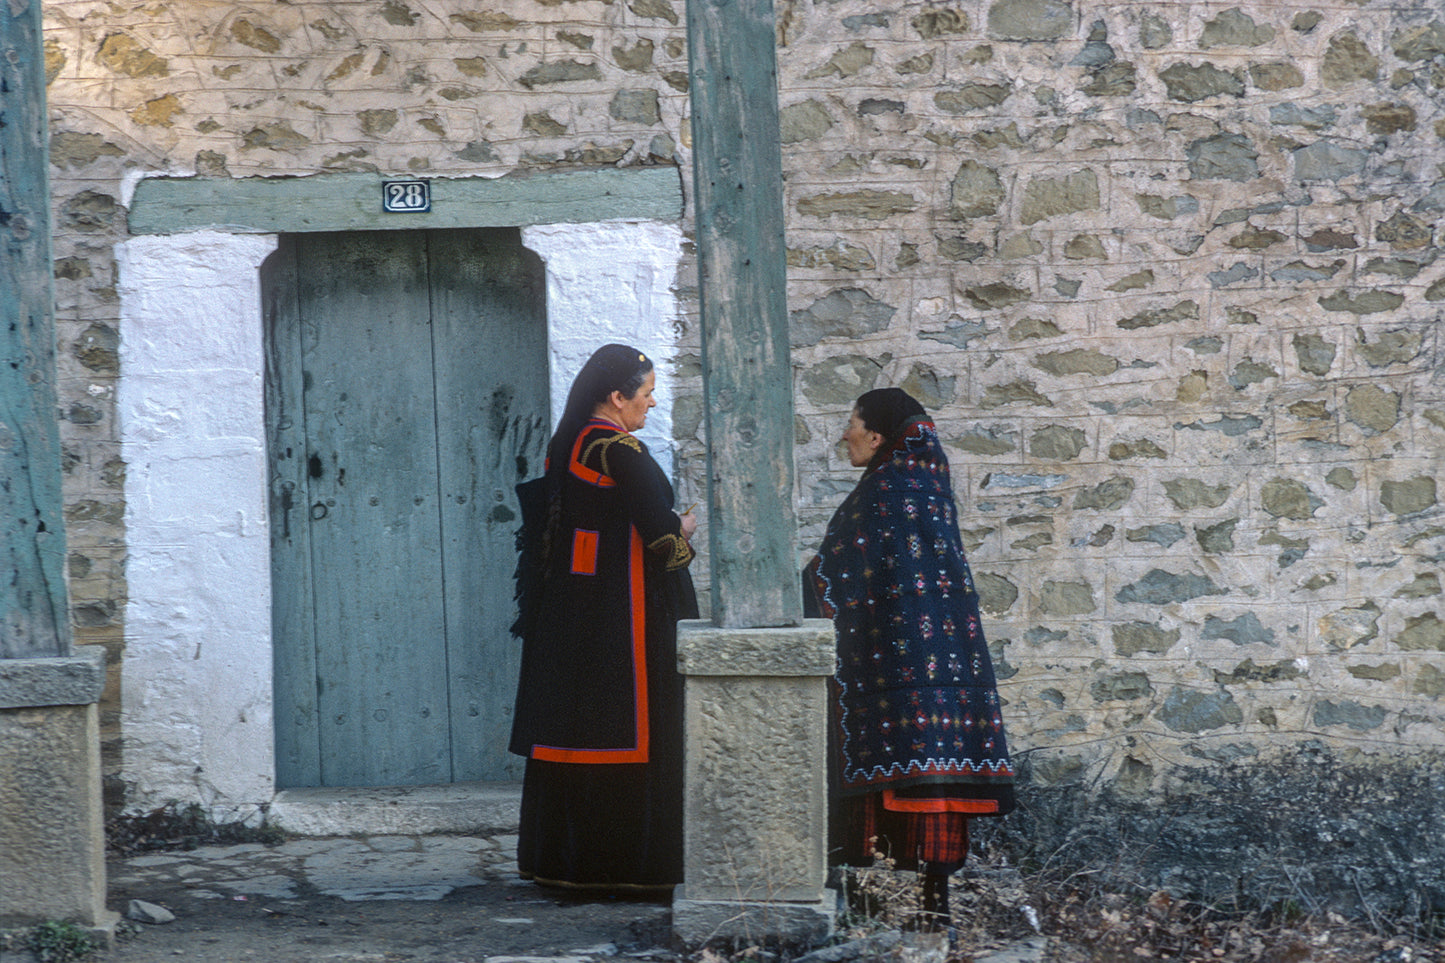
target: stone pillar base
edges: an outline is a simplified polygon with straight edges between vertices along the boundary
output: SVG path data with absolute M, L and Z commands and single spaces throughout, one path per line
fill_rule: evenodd
M 90 930 L 92 937 L 109 945 L 119 916 L 105 908 L 106 887 L 97 705 L 104 679 L 104 650 L 87 647 L 74 657 L 0 660 L 0 773 L 6 774 L 0 781 L 0 926 L 26 926 L 48 921 L 70 921 Z
M 672 909 L 674 934 L 688 946 L 699 946 L 714 940 L 758 942 L 776 941 L 784 945 L 816 945 L 833 933 L 836 917 L 836 896 L 830 893 L 828 897 L 814 903 L 697 900 L 680 897 L 674 900 Z
M 679 623 L 679 669 L 686 679 L 684 884 L 673 906 L 674 931 L 686 944 L 697 945 L 716 938 L 784 941 L 795 944 L 816 942 L 831 933 L 834 905 L 827 892 L 826 680 L 835 665 L 832 622 L 808 619 L 801 627 L 726 629 L 695 621 Z

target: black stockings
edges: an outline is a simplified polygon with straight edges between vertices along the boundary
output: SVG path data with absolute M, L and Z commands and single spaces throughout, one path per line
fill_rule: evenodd
M 949 876 L 946 874 L 926 873 L 919 874 L 922 886 L 921 907 L 921 929 L 930 932 L 939 932 L 947 930 L 952 923 L 949 905 Z

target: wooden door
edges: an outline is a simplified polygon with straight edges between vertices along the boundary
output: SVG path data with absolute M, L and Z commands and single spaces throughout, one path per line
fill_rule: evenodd
M 285 237 L 263 269 L 268 358 L 266 380 L 271 509 L 278 786 L 406 785 L 520 778 L 520 762 L 505 752 L 520 647 L 509 635 L 517 510 L 513 485 L 539 470 L 547 433 L 546 325 L 541 266 L 513 230 L 301 234 Z

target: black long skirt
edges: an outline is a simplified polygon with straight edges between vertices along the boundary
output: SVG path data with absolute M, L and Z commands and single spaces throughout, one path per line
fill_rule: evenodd
M 518 866 L 520 874 L 541 884 L 603 891 L 664 893 L 683 880 L 681 764 L 664 766 L 656 759 L 648 764 L 584 765 L 529 760 L 526 767 L 518 847 Z
M 696 603 L 689 580 L 674 578 L 657 579 L 648 600 L 647 627 L 650 762 L 637 764 L 574 764 L 528 759 L 525 770 L 518 843 L 519 874 L 541 884 L 591 890 L 660 895 L 683 880 L 683 680 L 676 670 L 676 619 L 696 617 Z

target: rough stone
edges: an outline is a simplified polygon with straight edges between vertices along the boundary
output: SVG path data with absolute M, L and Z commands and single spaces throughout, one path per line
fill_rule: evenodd
M 1193 65 L 1178 63 L 1158 73 L 1165 83 L 1167 94 L 1170 99 L 1189 103 L 1193 103 L 1220 96 L 1242 97 L 1245 92 L 1245 84 L 1238 74 L 1221 70 L 1212 64 Z
M 1381 705 L 1365 706 L 1351 700 L 1336 702 L 1329 700 L 1322 700 L 1315 705 L 1312 717 L 1315 724 L 1321 726 L 1334 726 L 1343 725 L 1358 731 L 1366 731 L 1377 728 L 1382 725 L 1389 711 Z
M 1140 458 L 1167 459 L 1168 454 L 1164 449 L 1149 439 L 1139 439 L 1132 441 L 1111 443 L 1107 452 L 1107 457 L 1113 461 L 1119 461 Z
M 1151 542 L 1167 548 L 1186 537 L 1184 528 L 1176 523 L 1163 523 L 1126 531 L 1125 536 L 1127 541 L 1136 542 Z
M 1236 133 L 1227 133 L 1199 139 L 1189 144 L 1186 149 L 1191 175 L 1201 180 L 1226 180 L 1242 182 L 1259 176 L 1258 153 L 1247 136 Z
M 1370 133 L 1382 136 L 1386 136 L 1402 131 L 1413 131 L 1417 125 L 1417 115 L 1414 109 L 1407 104 L 1387 103 L 1367 106 L 1362 112 L 1367 122 L 1367 128 Z
M 1033 432 L 1029 442 L 1029 453 L 1036 458 L 1060 461 L 1066 461 L 1076 459 L 1087 444 L 1085 432 L 1080 429 L 1067 426 L 1051 425 Z
M 662 20 L 675 26 L 679 24 L 680 18 L 676 10 L 670 0 L 630 0 L 628 8 L 640 18 Z
M 1362 331 L 1357 341 L 1357 349 L 1359 354 L 1370 367 L 1386 367 L 1390 365 L 1407 363 L 1415 359 L 1420 353 L 1423 343 L 1422 333 L 1417 330 L 1395 329 L 1384 332 L 1373 342 L 1367 342 Z
M 1379 607 L 1373 602 L 1367 602 L 1364 606 L 1342 608 L 1329 613 L 1318 620 L 1317 629 L 1318 637 L 1328 646 L 1336 650 L 1345 650 L 1365 644 L 1378 637 L 1379 631 L 1378 620 L 1381 614 Z
M 618 66 L 625 70 L 632 72 L 647 72 L 652 68 L 655 51 L 655 45 L 650 39 L 642 38 L 631 49 L 621 46 L 613 47 L 612 52 L 613 57 Z
M 1157 50 L 1168 46 L 1173 41 L 1173 31 L 1167 20 L 1153 13 L 1147 13 L 1141 18 L 1139 34 L 1141 46 L 1149 50 Z
M 1386 242 L 1395 250 L 1402 251 L 1419 250 L 1430 246 L 1433 240 L 1433 224 L 1411 214 L 1398 212 L 1376 228 L 1376 239 Z
M 1243 720 L 1243 713 L 1230 693 L 1222 691 L 1212 692 L 1189 689 L 1176 685 L 1171 688 L 1156 715 L 1165 726 L 1174 731 L 1197 733 L 1240 724 Z
M 950 184 L 949 213 L 952 218 L 963 219 L 991 216 L 996 213 L 1005 196 L 1003 185 L 997 171 L 971 160 L 964 160 Z
M 843 355 L 834 357 L 803 370 L 801 388 L 803 393 L 813 404 L 823 407 L 851 404 L 861 395 L 874 387 L 880 374 L 880 359 L 859 355 Z M 885 354 L 881 361 L 891 360 L 891 356 Z
M 1019 593 L 1018 587 L 1005 577 L 988 572 L 974 572 L 975 587 L 979 593 L 981 610 L 989 615 L 1000 616 L 1009 611 L 1017 600 Z
M 1391 49 L 1399 59 L 1408 63 L 1429 60 L 1445 55 L 1445 21 L 1436 20 L 1426 24 L 1412 26 L 1401 30 L 1391 37 Z
M 995 310 L 1008 307 L 1019 302 L 1029 300 L 1031 296 L 1030 292 L 1004 282 L 993 282 L 987 284 L 971 286 L 964 289 L 964 295 L 973 306 L 980 310 Z
M 1213 673 L 1215 683 L 1224 686 L 1235 685 L 1243 683 L 1274 683 L 1293 680 L 1299 678 L 1304 674 L 1293 660 L 1285 661 L 1268 665 L 1256 665 L 1252 659 L 1246 659 L 1227 674 L 1217 671 Z
M 1204 596 L 1227 594 L 1207 576 L 1192 573 L 1176 574 L 1154 567 L 1139 581 L 1123 586 L 1115 595 L 1116 600 L 1123 603 L 1135 603 L 1158 605 L 1187 601 Z
M 1308 373 L 1323 377 L 1328 375 L 1336 354 L 1336 347 L 1316 334 L 1297 334 L 1292 337 L 1291 342 L 1301 369 Z
M 1279 477 L 1275 477 L 1264 484 L 1261 490 L 1261 503 L 1266 512 L 1273 516 L 1298 520 L 1310 519 L 1323 502 L 1302 483 L 1296 480 Z
M 855 42 L 836 52 L 825 63 L 803 75 L 807 80 L 833 76 L 843 79 L 855 76 L 873 63 L 875 55 L 874 49 L 861 42 Z
M 1301 181 L 1338 181 L 1361 174 L 1365 171 L 1370 156 L 1367 151 L 1346 146 L 1332 140 L 1321 140 L 1293 151 L 1295 177 Z
M 1331 40 L 1321 62 L 1320 77 L 1326 87 L 1341 88 L 1356 82 L 1376 80 L 1381 63 L 1356 34 L 1347 32 L 1336 35 Z
M 1044 615 L 1052 617 L 1064 617 L 1088 614 L 1097 610 L 1097 604 L 1094 599 L 1092 586 L 1085 582 L 1064 582 L 1045 580 L 1041 588 L 1038 600 L 1038 608 Z
M 1181 633 L 1178 628 L 1167 630 L 1154 623 L 1137 621 L 1122 623 L 1116 623 L 1111 629 L 1116 654 L 1122 658 L 1128 658 L 1143 652 L 1154 654 L 1163 654 L 1179 641 Z
M 1240 520 L 1236 518 L 1225 520 L 1214 525 L 1202 527 L 1196 525 L 1194 529 L 1197 541 L 1203 551 L 1209 554 L 1218 554 L 1234 552 L 1235 546 L 1233 536 L 1235 528 Z
M 1393 597 L 1398 598 L 1414 599 L 1430 597 L 1442 594 L 1440 578 L 1435 572 L 1417 574 L 1412 582 L 1403 586 L 1395 592 Z
M 801 214 L 818 217 L 830 217 L 838 215 L 852 216 L 870 220 L 882 220 L 914 210 L 918 204 L 911 194 L 892 191 L 864 190 L 854 192 L 825 194 L 799 199 L 797 209 Z
M 992 429 L 980 429 L 947 439 L 949 445 L 970 453 L 988 456 L 1005 454 L 1017 450 L 1017 433 Z
M 781 143 L 792 144 L 815 139 L 823 136 L 834 124 L 834 120 L 824 105 L 816 99 L 810 99 L 801 103 L 782 108 L 780 112 L 780 125 Z
M 1326 476 L 1326 482 L 1336 488 L 1346 492 L 1354 490 L 1357 485 L 1357 479 L 1353 471 L 1344 467 L 1338 467 L 1331 470 Z
M 1076 510 L 1113 510 L 1123 506 L 1132 496 L 1135 486 L 1133 479 L 1121 476 L 1115 476 L 1090 489 L 1082 491 L 1075 498 L 1072 507 Z
M 119 372 L 119 335 L 114 329 L 105 324 L 93 323 L 85 329 L 75 343 L 72 349 L 74 356 L 88 369 L 99 372 L 114 373 Z
M 168 60 L 158 56 L 124 33 L 114 33 L 106 36 L 99 47 L 98 60 L 110 70 L 132 78 L 165 77 L 170 73 Z
M 1050 218 L 1100 208 L 1100 197 L 1097 177 L 1091 169 L 1058 178 L 1037 178 L 1029 182 L 1024 189 L 1020 218 L 1021 224 L 1028 225 Z
M 1134 330 L 1195 319 L 1199 317 L 1199 304 L 1192 300 L 1183 300 L 1170 307 L 1145 310 L 1133 316 L 1117 321 L 1118 327 L 1124 330 Z
M 50 138 L 50 161 L 54 166 L 66 169 L 72 169 L 84 167 L 103 157 L 115 157 L 124 155 L 124 151 L 117 145 L 108 141 L 101 134 L 64 131 L 55 131 Z
M 1424 651 L 1428 650 L 1445 652 L 1445 623 L 1436 612 L 1431 611 L 1406 619 L 1404 627 L 1392 640 L 1396 646 L 1405 651 Z
M 1201 638 L 1207 640 L 1223 639 L 1240 646 L 1254 643 L 1273 644 L 1275 640 L 1275 632 L 1263 625 L 1255 613 L 1249 612 L 1229 620 L 1225 620 L 1216 616 L 1207 616 L 1201 631 Z
M 1090 687 L 1090 693 L 1096 702 L 1119 701 L 1133 701 L 1147 698 L 1155 692 L 1147 674 L 1143 672 L 1122 672 L 1098 678 Z
M 932 40 L 949 35 L 966 34 L 970 28 L 970 22 L 967 12 L 954 8 L 938 8 L 928 10 L 912 19 L 910 24 L 924 40 Z
M 572 60 L 563 60 L 536 65 L 518 78 L 518 83 L 529 89 L 566 83 L 576 83 L 602 79 L 601 70 L 597 64 Z
M 920 331 L 917 336 L 922 339 L 940 342 L 967 349 L 970 342 L 976 339 L 984 338 L 996 332 L 995 328 L 990 327 L 984 322 L 972 322 L 962 321 L 955 318 L 947 322 L 943 331 L 937 332 Z
M 988 36 L 998 40 L 1023 41 L 1040 41 L 1060 39 L 1069 33 L 1074 23 L 1074 13 L 1070 6 L 1060 0 L 997 0 L 989 8 L 987 18 Z
M 982 109 L 994 107 L 1002 103 L 1012 92 L 1012 87 L 1005 84 L 978 84 L 974 83 L 952 90 L 941 91 L 935 94 L 933 99 L 935 106 L 946 113 L 957 115 L 966 115 Z
M 1205 49 L 1222 46 L 1257 47 L 1268 43 L 1275 38 L 1275 30 L 1267 25 L 1260 25 L 1251 17 L 1238 8 L 1232 8 L 1205 22 L 1199 43 Z
M 1065 244 L 1063 252 L 1066 259 L 1077 260 L 1093 259 L 1102 260 L 1108 257 L 1101 241 L 1093 235 L 1080 235 L 1073 238 Z
M 1303 74 L 1294 64 L 1280 63 L 1270 63 L 1266 64 L 1255 64 L 1250 67 L 1250 77 L 1255 86 L 1263 90 L 1274 92 L 1301 87 L 1306 82 Z
M 918 400 L 931 412 L 954 402 L 956 378 L 951 375 L 942 375 L 935 368 L 917 362 L 911 367 L 909 372 L 900 385 L 902 389 Z
M 1041 408 L 1052 408 L 1053 402 L 1046 395 L 1042 395 L 1035 383 L 1020 379 L 1003 385 L 989 385 L 984 390 L 983 400 L 979 403 L 986 408 L 1001 408 L 1005 405 L 1032 405 Z
M 1435 478 L 1428 476 L 1422 476 L 1403 481 L 1384 480 L 1380 484 L 1380 504 L 1395 515 L 1410 515 L 1432 508 L 1437 504 L 1437 491 Z
M 1132 63 L 1116 62 L 1107 65 L 1093 73 L 1088 83 L 1082 88 L 1084 93 L 1092 97 L 1125 97 L 1134 93 L 1138 85 L 1136 68 Z
M 658 124 L 661 120 L 659 96 L 656 90 L 650 89 L 640 90 L 619 90 L 614 96 L 609 106 L 609 114 L 615 119 L 647 126 Z
M 1152 195 L 1136 194 L 1135 197 L 1142 211 L 1149 216 L 1165 220 L 1170 220 L 1197 213 L 1199 205 L 1196 198 L 1186 195 L 1166 198 Z
M 806 308 L 792 312 L 790 316 L 790 330 L 793 344 L 799 346 L 815 344 L 826 338 L 837 337 L 853 339 L 885 329 L 896 314 L 896 308 L 876 299 L 865 290 L 858 288 L 842 288 L 830 292 Z
M 161 925 L 172 922 L 176 919 L 175 914 L 163 907 L 147 901 L 132 898 L 128 903 L 124 918 L 133 921 L 153 925 Z
M 1364 429 L 1378 433 L 1388 431 L 1398 423 L 1400 414 L 1400 398 L 1398 394 L 1374 384 L 1366 384 L 1350 389 L 1345 396 L 1344 413 L 1349 420 Z

